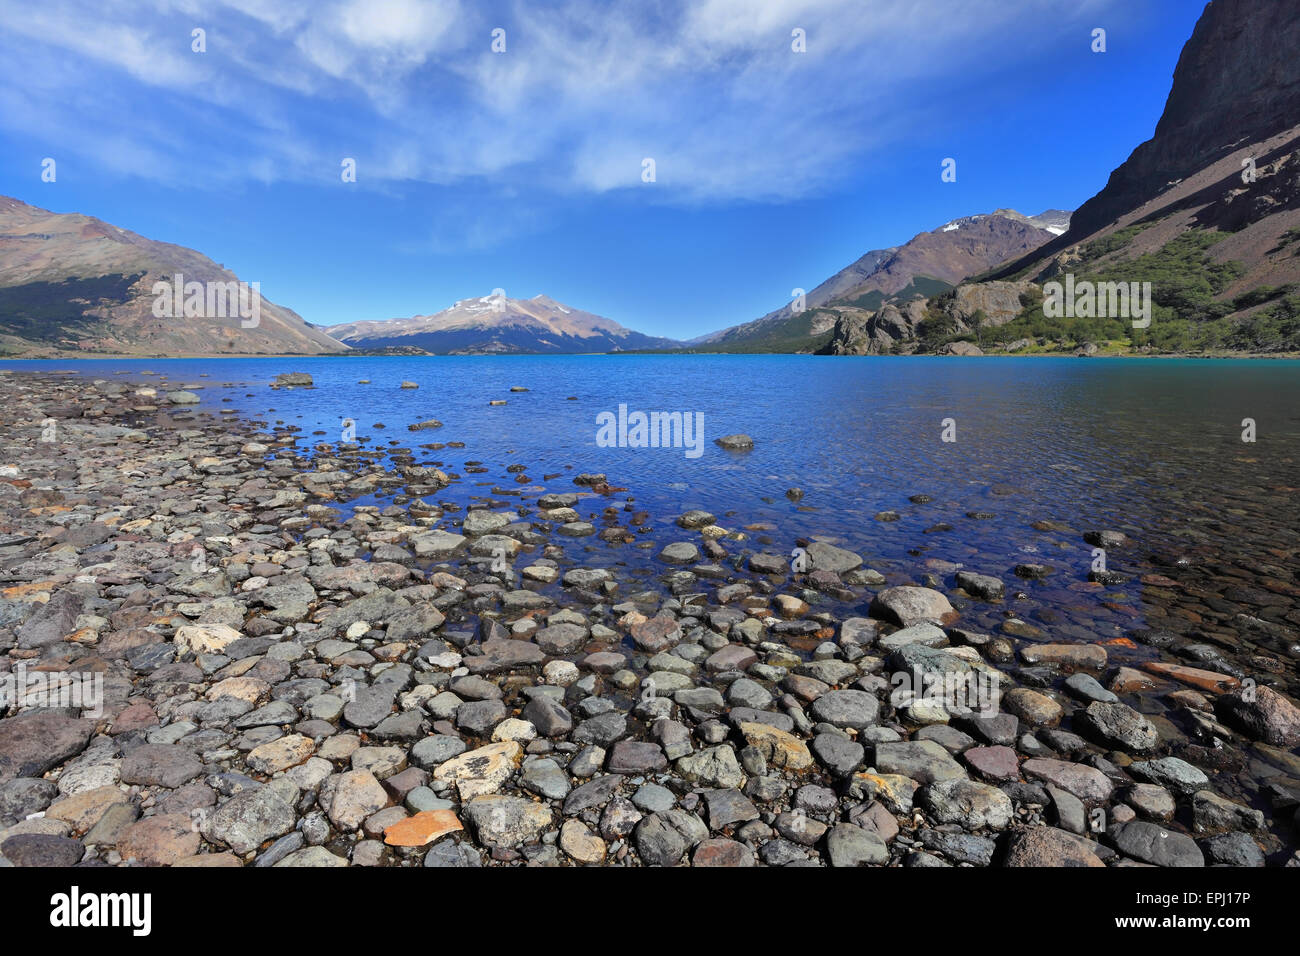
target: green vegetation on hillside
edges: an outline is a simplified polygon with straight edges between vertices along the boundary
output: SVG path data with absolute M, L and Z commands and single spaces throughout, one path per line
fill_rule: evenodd
M 931 308 L 921 330 L 925 349 L 930 351 L 955 338 L 1000 345 L 1023 339 L 1044 339 L 1068 350 L 1090 343 L 1140 351 L 1185 353 L 1226 349 L 1265 352 L 1300 350 L 1300 289 L 1295 286 L 1261 287 L 1220 302 L 1217 297 L 1245 271 L 1239 262 L 1215 262 L 1207 251 L 1228 234 L 1198 229 L 1184 232 L 1156 251 L 1101 263 L 1102 259 L 1126 248 L 1147 225 L 1132 225 L 1083 247 L 1080 260 L 1071 267 L 1076 287 L 1083 282 L 1151 283 L 1151 325 L 1146 329 L 1134 329 L 1131 318 L 1067 317 L 1048 318 L 1044 313 L 1042 295 L 1035 295 L 1022 302 L 1024 310 L 1011 322 L 978 335 L 946 328 L 937 308 Z M 1228 318 L 1246 309 L 1256 309 L 1249 316 Z
M 40 344 L 55 344 L 69 332 L 88 331 L 101 321 L 98 317 L 84 315 L 87 310 L 101 305 L 115 305 L 127 300 L 131 288 L 144 273 L 132 275 L 117 274 L 90 278 L 70 278 L 57 282 L 36 282 L 0 288 L 0 332 Z

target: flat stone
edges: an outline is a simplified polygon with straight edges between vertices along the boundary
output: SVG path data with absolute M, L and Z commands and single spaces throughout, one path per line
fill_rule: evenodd
M 1105 702 L 1097 701 L 1088 705 L 1084 713 L 1075 718 L 1081 728 L 1102 741 L 1128 751 L 1143 751 L 1152 749 L 1157 745 L 1159 737 L 1154 725 L 1134 709 L 1120 702 Z
M 1075 669 L 1100 671 L 1105 668 L 1108 657 L 1105 648 L 1095 644 L 1034 644 L 1022 648 L 1020 652 L 1022 660 L 1029 664 L 1043 664 L 1066 670 Z
M 178 859 L 194 855 L 201 845 L 201 838 L 188 814 L 160 814 L 140 820 L 124 829 L 117 840 L 116 848 L 123 860 L 134 860 L 146 866 L 169 866 Z
M 973 770 L 983 778 L 996 782 L 1004 782 L 1018 780 L 1020 775 L 1018 758 L 1015 750 L 1006 746 L 973 747 L 964 751 L 961 756 Z
M 883 865 L 889 861 L 889 852 L 885 841 L 877 834 L 861 827 L 848 823 L 840 823 L 830 829 L 826 836 L 827 853 L 832 867 L 854 867 L 868 865 Z
M 538 841 L 551 824 L 554 813 L 548 805 L 517 797 L 498 794 L 487 794 L 473 797 L 465 807 L 464 813 L 473 825 L 479 842 L 490 847 L 513 848 Z
M 688 851 L 708 837 L 708 830 L 704 823 L 695 815 L 679 808 L 651 814 L 640 821 L 634 832 L 637 849 L 643 863 L 648 866 L 672 866 L 677 864 Z
M 1106 864 L 1088 847 L 1088 841 L 1055 827 L 1037 826 L 1016 832 L 1011 834 L 1003 864 L 1008 867 L 1081 867 L 1102 868 Z
M 38 777 L 83 751 L 95 729 L 95 721 L 81 718 L 69 717 L 51 712 L 28 712 L 0 721 L 0 784 L 21 777 Z
M 1086 803 L 1100 803 L 1108 800 L 1114 788 L 1113 783 L 1099 770 L 1093 767 L 1050 758 L 1033 758 L 1022 763 L 1022 770 L 1027 776 L 1043 780 L 1072 794 Z
M 736 758 L 735 751 L 729 746 L 724 744 L 704 749 L 696 753 L 678 759 L 675 764 L 678 774 L 687 780 L 705 787 L 726 788 L 738 788 L 744 785 L 745 776 Z
M 814 765 L 813 757 L 806 744 L 791 733 L 769 724 L 757 722 L 741 722 L 738 731 L 748 744 L 757 748 L 770 767 L 795 772 L 810 770 Z
M 389 802 L 388 794 L 373 773 L 369 770 L 362 769 L 348 771 L 339 776 L 333 790 L 327 812 L 330 819 L 340 829 L 348 831 L 356 830 L 370 815 L 387 806 Z
M 879 702 L 874 695 L 863 691 L 847 689 L 831 690 L 819 698 L 812 704 L 811 713 L 815 719 L 842 728 L 864 729 L 879 722 Z
M 145 744 L 134 749 L 124 758 L 121 768 L 121 779 L 123 783 L 156 786 L 174 789 L 195 778 L 203 771 L 203 764 L 192 752 L 180 746 L 168 744 Z
M 628 740 L 621 740 L 614 744 L 609 757 L 607 767 L 610 772 L 630 774 L 649 773 L 665 770 L 668 765 L 668 761 L 662 749 L 657 743 Z
M 942 746 L 932 741 L 901 741 L 876 744 L 874 765 L 883 774 L 900 774 L 924 784 L 933 783 L 942 780 L 966 777 L 966 772 Z
M 285 800 L 285 794 L 271 785 L 238 792 L 222 804 L 203 821 L 203 834 L 209 841 L 227 846 L 240 855 L 254 851 L 267 841 L 291 832 L 295 826 L 297 817 L 293 806 Z
M 924 788 L 920 796 L 921 802 L 938 824 L 957 824 L 968 830 L 984 828 L 1003 829 L 1013 820 L 1014 812 L 1011 800 L 1002 790 L 990 785 L 966 779 L 953 778 L 938 781 Z
M 519 765 L 522 758 L 522 748 L 518 742 L 505 741 L 486 745 L 445 761 L 435 769 L 433 775 L 436 780 L 455 783 L 463 804 L 478 796 L 497 792 Z
M 577 819 L 569 819 L 561 827 L 559 841 L 561 849 L 571 858 L 580 863 L 591 865 L 602 863 L 606 857 L 607 848 L 604 840 L 590 830 L 587 824 Z
M 908 586 L 886 588 L 877 593 L 871 604 L 871 612 L 903 627 L 926 622 L 946 623 L 947 616 L 956 613 L 947 598 L 940 592 L 929 588 Z
M 1164 828 L 1157 824 L 1143 821 L 1133 821 L 1111 831 L 1116 848 L 1125 855 L 1149 864 L 1164 867 L 1203 867 L 1205 863 L 1203 853 L 1192 838 L 1184 834 Z
M 438 809 L 417 813 L 385 828 L 384 833 L 384 842 L 390 846 L 413 847 L 426 846 L 448 833 L 463 830 L 463 824 L 451 809 Z
M 743 843 L 723 838 L 711 838 L 699 843 L 692 857 L 692 866 L 699 867 L 746 868 L 756 866 L 754 852 Z
M 86 849 L 78 840 L 53 834 L 26 833 L 8 837 L 0 845 L 0 856 L 16 867 L 73 867 L 81 861 Z

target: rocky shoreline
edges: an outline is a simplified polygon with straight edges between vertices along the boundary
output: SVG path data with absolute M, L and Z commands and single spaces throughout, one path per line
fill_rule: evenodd
M 659 572 L 652 578 L 628 574 L 618 548 L 646 539 L 645 521 L 611 475 L 546 475 L 536 484 L 520 463 L 496 470 L 471 460 L 462 471 L 498 482 L 482 506 L 464 510 L 439 494 L 464 478 L 426 460 L 460 442 L 420 443 L 439 423 L 410 423 L 412 447 L 325 443 L 291 429 L 194 409 L 193 393 L 71 375 L 0 373 L 0 675 L 9 691 L 0 725 L 0 860 L 13 865 L 402 866 L 560 865 L 1107 866 L 1300 865 L 1300 710 L 1295 706 L 1297 633 L 1289 616 L 1245 617 L 1243 646 L 1231 654 L 1161 630 L 1092 643 L 1034 628 L 972 629 L 973 609 L 1005 600 L 1016 584 L 963 570 L 948 584 L 918 566 L 912 583 L 892 586 L 855 553 L 819 540 L 740 554 L 712 514 L 687 511 L 651 547 Z M 99 688 L 93 700 L 33 699 L 58 687 Z M 1139 667 L 1113 657 L 1135 641 L 1152 652 Z M 1091 545 L 1121 546 L 1123 537 L 1102 529 L 1085 535 Z M 945 696 L 900 697 L 898 689 L 942 685 Z M 1287 606 L 1294 572 L 1274 588 Z M 1043 569 L 1026 563 L 1017 573 L 1030 581 Z M 347 506 L 377 494 L 391 504 Z

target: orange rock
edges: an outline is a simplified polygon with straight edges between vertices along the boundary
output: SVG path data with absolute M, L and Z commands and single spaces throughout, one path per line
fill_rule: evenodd
M 427 845 L 445 834 L 463 829 L 463 825 L 451 809 L 441 809 L 430 811 L 423 811 L 387 827 L 384 831 L 384 840 L 388 845 L 397 846 L 417 847 Z
M 16 599 L 31 594 L 37 595 L 36 599 L 43 602 L 48 601 L 49 593 L 57 582 L 47 580 L 45 581 L 29 582 L 16 585 L 0 590 L 0 595 L 7 599 Z
M 1239 682 L 1236 678 L 1223 674 L 1177 664 L 1158 662 L 1150 662 L 1143 665 L 1143 669 L 1149 672 L 1165 676 L 1197 688 L 1214 693 L 1224 693 L 1239 686 Z

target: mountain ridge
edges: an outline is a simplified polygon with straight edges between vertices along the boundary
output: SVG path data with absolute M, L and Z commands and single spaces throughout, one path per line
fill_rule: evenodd
M 494 291 L 493 295 L 459 300 L 437 313 L 382 320 L 367 320 L 330 326 L 325 330 L 339 341 L 355 349 L 417 348 L 433 354 L 563 354 L 671 349 L 680 345 L 678 341 L 633 331 L 608 318 L 565 305 L 542 293 L 527 299 L 512 299 Z
M 37 357 L 70 353 L 162 355 L 171 354 L 332 354 L 348 350 L 293 311 L 256 294 L 257 316 L 214 314 L 163 316 L 155 314 L 158 283 L 174 284 L 177 275 L 207 287 L 243 283 L 236 274 L 194 249 L 149 238 L 85 214 L 53 212 L 11 197 L 0 197 L 0 352 Z M 247 284 L 250 304 L 254 287 Z

